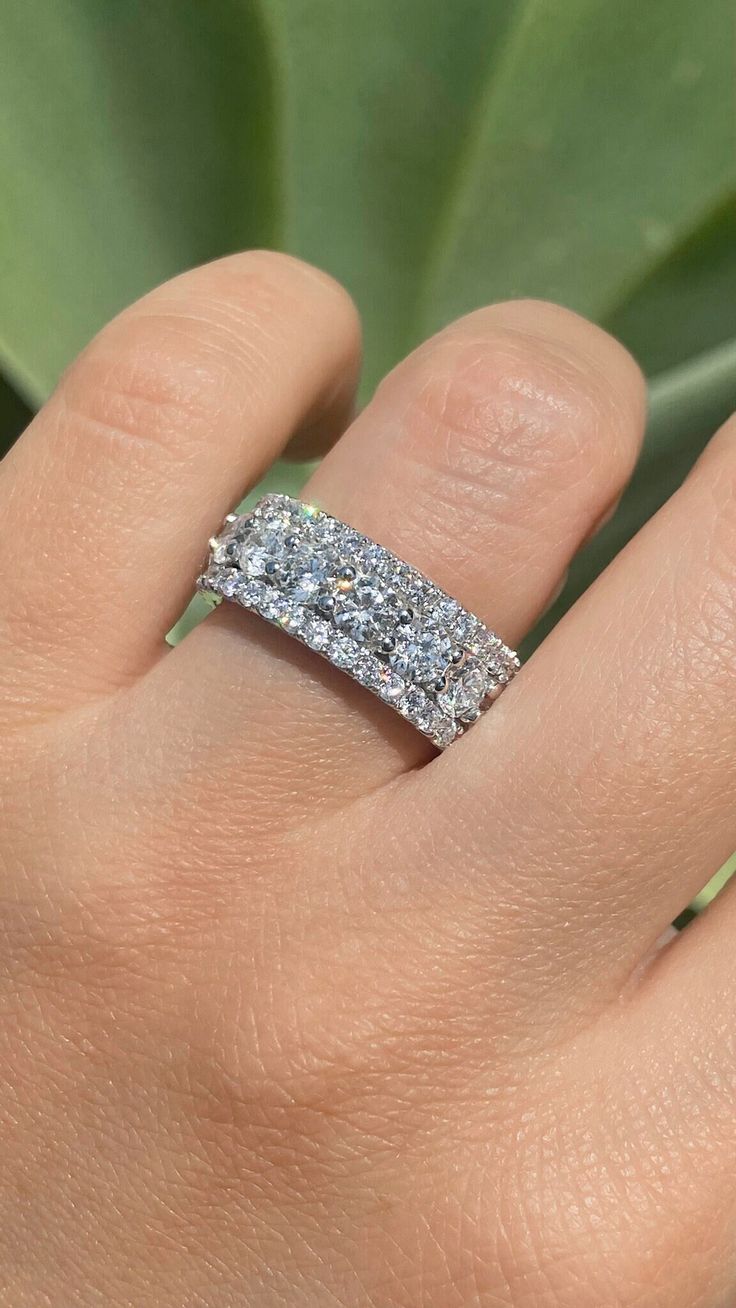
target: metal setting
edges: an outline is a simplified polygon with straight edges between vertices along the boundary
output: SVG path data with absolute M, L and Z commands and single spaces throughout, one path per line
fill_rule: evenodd
M 220 534 L 211 540 L 208 566 L 196 585 L 216 599 L 228 599 L 281 627 L 392 706 L 439 748 L 446 748 L 488 709 L 520 667 L 517 655 L 492 631 L 416 569 L 370 539 L 321 510 L 281 494 L 263 497 L 250 514 L 228 516 Z

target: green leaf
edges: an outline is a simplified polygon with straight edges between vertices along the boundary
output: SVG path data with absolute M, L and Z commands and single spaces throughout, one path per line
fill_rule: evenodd
M 132 299 L 162 279 L 225 250 L 274 240 L 278 167 L 271 44 L 258 6 L 241 0 L 114 0 L 3 0 L 0 19 L 0 356 L 25 393 L 37 402 L 45 397 L 61 370 L 100 325 Z
M 570 0 L 563 6 L 527 0 L 158 0 L 7 0 L 0 10 L 0 361 L 19 392 L 37 404 L 63 367 L 99 324 L 135 295 L 184 266 L 241 245 L 279 244 L 332 270 L 354 292 L 366 321 L 371 382 L 429 328 L 482 302 L 512 294 L 547 295 L 577 307 L 618 331 L 654 373 L 652 424 L 642 465 L 615 521 L 577 564 L 569 598 L 667 495 L 734 398 L 728 339 L 736 339 L 736 218 L 726 203 L 734 188 L 733 124 L 727 112 L 732 72 L 727 40 L 731 0 L 660 0 L 659 4 Z
M 708 883 L 693 902 L 692 907 L 695 913 L 703 912 L 726 887 L 736 871 L 736 855 L 730 859 Z
M 575 0 L 563 7 L 525 0 L 515 3 L 370 0 L 277 0 L 272 11 L 278 15 L 284 75 L 285 239 L 289 248 L 331 269 L 353 292 L 365 316 L 370 382 L 427 331 L 479 304 L 510 295 L 548 295 L 601 319 L 645 293 L 647 280 L 669 252 L 680 247 L 730 191 L 734 176 L 734 128 L 721 108 L 729 96 L 732 63 L 722 34 L 728 25 L 727 0 L 710 0 L 703 6 L 672 0 L 648 7 L 628 0 L 604 8 L 597 0 Z M 706 253 L 705 286 L 682 286 L 681 319 L 688 320 L 688 294 L 705 299 L 714 281 Z M 712 332 L 692 346 L 697 351 L 712 343 Z M 676 361 L 660 352 L 657 368 Z
M 636 291 L 631 292 L 621 305 L 607 316 L 604 325 L 624 342 L 650 375 L 655 375 L 699 353 L 736 337 L 736 195 L 730 195 L 726 204 L 722 206 L 668 258 L 654 268 Z
M 563 6 L 530 0 L 519 5 L 500 60 L 471 122 L 454 185 L 449 191 L 424 292 L 427 325 L 433 325 L 488 299 L 530 294 L 557 299 L 599 320 L 607 316 L 668 252 L 677 247 L 733 189 L 734 126 L 723 106 L 730 102 L 733 72 L 731 49 L 724 37 L 731 24 L 731 0 L 664 0 L 656 5 L 627 0 L 606 5 L 597 0 L 567 0 Z
M 307 0 L 273 0 L 271 10 L 281 51 L 283 102 L 284 184 L 283 241 L 288 249 L 332 271 L 353 293 L 364 317 L 369 386 L 418 339 L 417 304 L 442 211 L 456 183 L 456 163 L 485 84 L 490 79 L 515 7 L 515 0 Z
M 332 270 L 353 291 L 366 320 L 370 382 L 430 328 L 477 304 L 511 294 L 548 295 L 615 324 L 641 341 L 664 296 L 651 281 L 664 257 L 684 246 L 723 203 L 733 184 L 733 128 L 727 112 L 732 74 L 727 40 L 731 0 L 660 0 L 659 4 L 573 0 L 560 7 L 534 0 L 177 0 L 7 0 L 0 10 L 0 272 L 0 358 L 27 395 L 38 401 L 89 335 L 126 301 L 183 267 L 234 248 L 261 243 L 281 245 Z M 657 367 L 714 343 L 704 312 L 688 313 L 689 304 L 708 302 L 718 252 L 705 253 L 695 281 L 683 276 L 680 319 L 694 322 L 690 337 L 653 353 Z M 626 309 L 643 299 L 649 310 Z

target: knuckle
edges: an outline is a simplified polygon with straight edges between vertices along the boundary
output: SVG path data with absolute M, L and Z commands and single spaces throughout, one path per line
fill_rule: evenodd
M 125 460 L 147 461 L 153 453 L 183 462 L 211 431 L 213 420 L 224 407 L 233 377 L 233 362 L 215 335 L 209 338 L 182 318 L 154 314 L 139 317 L 133 322 L 115 324 L 104 332 L 86 349 L 68 375 L 57 401 L 64 433 L 74 442 L 95 440 L 120 451 Z
M 628 440 L 630 459 L 636 454 L 641 436 L 646 402 L 646 382 L 641 368 L 625 346 L 607 331 L 567 307 L 544 300 L 520 299 L 501 303 L 470 315 L 458 325 L 461 330 L 466 326 L 485 323 L 497 330 L 503 329 L 526 341 L 529 353 L 545 356 L 552 367 L 569 368 L 579 376 L 581 385 L 588 388 L 604 406 L 612 405 L 612 417 L 622 419 L 622 438 Z
M 302 334 L 310 334 L 327 353 L 351 358 L 359 349 L 359 324 L 355 308 L 346 291 L 334 279 L 295 258 L 266 251 L 252 251 L 203 266 L 162 286 L 103 328 L 67 372 L 53 402 L 67 440 L 105 440 L 123 450 L 126 458 L 149 458 L 153 452 L 182 462 L 209 440 L 215 419 L 226 414 L 232 423 L 240 407 L 244 422 L 264 410 L 270 400 L 276 372 Z
M 426 345 L 384 383 L 382 400 L 400 408 L 405 455 L 452 485 L 490 490 L 499 497 L 507 481 L 516 498 L 521 488 L 548 487 L 550 476 L 559 484 L 577 486 L 598 504 L 602 486 L 618 488 L 628 476 L 635 456 L 635 443 L 631 438 L 631 424 L 613 388 L 571 353 L 532 341 L 526 333 L 497 327 L 471 331 L 467 322 Z
M 178 300 L 183 295 L 191 304 L 194 291 L 213 320 L 235 329 L 235 344 L 244 342 L 246 328 L 260 340 L 264 335 L 277 339 L 281 333 L 291 340 L 299 330 L 313 332 L 316 327 L 339 340 L 347 351 L 357 352 L 360 341 L 360 322 L 357 309 L 347 290 L 328 273 L 294 256 L 269 250 L 253 250 L 221 259 L 171 283 L 169 289 Z

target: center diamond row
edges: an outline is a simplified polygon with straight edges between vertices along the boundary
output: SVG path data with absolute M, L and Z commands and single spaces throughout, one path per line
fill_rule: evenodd
M 447 714 L 466 722 L 475 720 L 487 695 L 508 678 L 499 649 L 504 649 L 500 641 L 417 572 L 348 527 L 300 502 L 276 496 L 264 500 L 250 516 L 235 518 L 213 543 L 211 563 L 238 568 L 245 577 L 265 582 L 287 600 L 317 613 L 353 642 L 376 653 L 399 678 L 425 688 Z M 480 630 L 485 634 L 486 647 L 483 651 L 469 639 Z

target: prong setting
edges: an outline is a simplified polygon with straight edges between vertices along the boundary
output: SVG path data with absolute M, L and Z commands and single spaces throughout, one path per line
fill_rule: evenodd
M 282 495 L 267 495 L 246 515 L 228 514 L 222 532 L 209 540 L 210 560 L 197 585 L 214 603 L 227 599 L 259 614 L 317 652 L 396 709 L 441 750 L 465 732 L 489 708 L 518 670 L 519 658 L 492 631 L 416 569 L 370 539 L 318 509 Z

